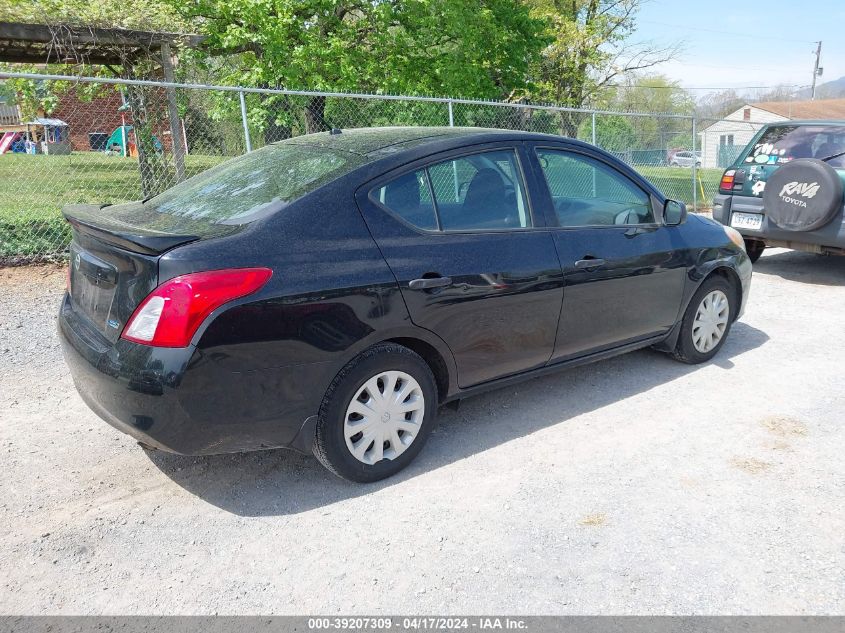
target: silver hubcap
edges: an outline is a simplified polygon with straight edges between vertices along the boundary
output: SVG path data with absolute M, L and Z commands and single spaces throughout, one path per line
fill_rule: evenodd
M 361 462 L 371 465 L 385 459 L 393 460 L 407 450 L 419 432 L 424 418 L 425 404 L 422 388 L 412 376 L 400 371 L 387 371 L 378 374 L 367 380 L 355 395 L 348 406 L 344 420 L 344 435 L 347 447 L 353 456 Z
M 727 296 L 720 290 L 714 290 L 706 295 L 698 307 L 692 329 L 693 344 L 699 352 L 706 353 L 713 349 L 723 337 L 729 320 L 730 308 Z

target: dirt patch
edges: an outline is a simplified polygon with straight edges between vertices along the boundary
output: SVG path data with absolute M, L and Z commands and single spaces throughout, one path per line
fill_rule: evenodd
M 18 288 L 22 286 L 33 286 L 35 280 L 43 280 L 49 284 L 55 276 L 65 276 L 66 266 L 62 264 L 48 263 L 50 264 L 44 264 L 9 267 L 0 267 L 0 288 L 7 289 L 11 289 Z
M 755 458 L 737 458 L 739 457 L 731 459 L 731 464 L 735 467 L 746 472 L 753 474 L 759 474 L 771 468 L 772 464 Z
M 807 427 L 798 419 L 785 416 L 770 416 L 762 420 L 761 423 L 770 433 L 779 437 L 802 436 L 807 435 Z
M 582 526 L 598 527 L 604 525 L 608 519 L 604 513 L 595 513 L 584 516 L 579 522 Z

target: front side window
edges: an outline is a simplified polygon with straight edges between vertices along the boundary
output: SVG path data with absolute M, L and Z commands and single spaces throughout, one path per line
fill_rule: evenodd
M 406 221 L 419 228 L 430 230 L 455 231 L 525 228 L 532 225 L 525 194 L 525 190 L 515 153 L 511 150 L 478 153 L 433 164 L 424 169 L 400 176 L 375 191 L 374 196 L 381 204 Z
M 537 155 L 551 195 L 559 225 L 567 227 L 576 226 L 603 226 L 647 224 L 655 223 L 649 195 L 628 178 L 604 163 L 580 154 L 558 150 L 538 149 Z

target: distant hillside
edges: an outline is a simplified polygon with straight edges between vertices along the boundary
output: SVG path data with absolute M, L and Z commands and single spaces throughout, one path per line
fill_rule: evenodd
M 817 85 L 816 97 L 822 99 L 827 99 L 845 97 L 845 77 L 841 77 L 837 79 Z M 800 98 L 810 99 L 811 95 L 811 89 L 808 88 L 798 91 L 797 96 Z

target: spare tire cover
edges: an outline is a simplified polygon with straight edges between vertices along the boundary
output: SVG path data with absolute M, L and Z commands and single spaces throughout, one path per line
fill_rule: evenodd
M 782 229 L 793 231 L 811 231 L 826 225 L 843 207 L 843 183 L 836 171 L 828 164 L 816 159 L 796 159 L 777 169 L 767 180 L 763 196 L 764 208 L 769 220 Z

